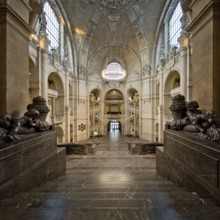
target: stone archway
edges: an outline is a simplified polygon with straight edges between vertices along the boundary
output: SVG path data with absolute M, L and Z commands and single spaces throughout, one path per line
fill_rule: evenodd
M 50 122 L 55 125 L 62 124 L 64 121 L 64 113 L 65 115 L 64 106 L 64 88 L 63 83 L 58 73 L 53 72 L 49 75 L 48 80 L 48 104 L 51 110 L 50 113 Z
M 112 120 L 116 120 L 120 122 L 120 130 L 123 134 L 124 133 L 125 119 L 125 107 L 124 94 L 118 89 L 110 89 L 110 90 L 106 92 L 104 99 L 104 125 L 105 123 L 104 129 L 104 133 L 106 133 L 107 134 L 110 130 L 110 123 Z
M 167 121 L 171 121 L 172 119 L 172 115 L 169 109 L 170 106 L 172 101 L 172 97 L 173 97 L 176 95 L 180 94 L 180 81 L 181 83 L 180 75 L 178 71 L 173 71 L 169 73 L 167 78 L 165 82 L 164 97 L 164 120 Z
M 101 121 L 102 117 L 101 112 L 101 99 L 100 101 L 101 91 L 98 89 L 93 89 L 90 93 L 89 100 L 90 118 L 89 122 L 90 132 L 90 136 L 92 137 L 101 135 Z
M 112 115 L 113 118 L 113 115 L 120 115 L 124 113 L 124 97 L 121 91 L 117 89 L 112 89 L 108 91 L 105 96 L 105 114 Z
M 134 88 L 130 88 L 127 93 L 128 93 L 128 98 L 127 113 L 128 123 L 127 130 L 128 128 L 127 134 L 136 137 L 140 136 L 139 135 L 139 95 L 138 91 Z

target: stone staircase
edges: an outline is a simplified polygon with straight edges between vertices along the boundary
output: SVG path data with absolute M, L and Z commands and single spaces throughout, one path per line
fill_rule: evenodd
M 0 219 L 5 220 L 82 220 L 178 220 L 182 219 L 191 220 L 214 220 L 220 219 L 220 208 L 208 199 L 199 197 L 196 193 L 188 191 L 175 185 L 169 181 L 165 180 L 156 174 L 155 167 L 155 155 L 128 155 L 126 145 L 120 144 L 120 150 L 112 148 L 107 151 L 107 145 L 103 143 L 103 148 L 99 145 L 99 150 L 96 155 L 86 155 L 82 156 L 70 155 L 67 156 L 67 175 L 59 178 L 44 185 L 33 189 L 28 192 L 22 192 L 13 197 L 3 195 L 0 204 Z

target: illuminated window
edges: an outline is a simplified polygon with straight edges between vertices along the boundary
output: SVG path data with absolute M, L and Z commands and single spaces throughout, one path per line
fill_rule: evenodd
M 179 46 L 178 39 L 182 30 L 181 26 L 181 22 L 180 20 L 182 16 L 182 9 L 180 4 L 179 2 L 175 9 L 171 17 L 169 24 L 169 44 L 172 46 L 176 46 L 178 48 Z
M 46 30 L 48 37 L 48 38 L 50 41 L 50 49 L 54 48 L 56 49 L 59 45 L 59 23 L 57 18 L 53 11 L 48 2 L 46 2 L 44 6 L 44 11 L 46 15 L 47 26 Z
M 112 81 L 116 80 L 120 80 L 124 78 L 126 73 L 124 69 L 122 67 L 118 62 L 112 62 L 108 64 L 106 69 L 102 71 L 102 76 L 107 80 L 111 80 L 109 81 L 114 80 Z

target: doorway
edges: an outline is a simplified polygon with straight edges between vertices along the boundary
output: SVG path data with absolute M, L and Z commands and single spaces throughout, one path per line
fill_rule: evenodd
M 114 120 L 109 121 L 108 126 L 108 132 L 113 133 L 121 133 L 121 122 L 117 120 L 113 119 Z

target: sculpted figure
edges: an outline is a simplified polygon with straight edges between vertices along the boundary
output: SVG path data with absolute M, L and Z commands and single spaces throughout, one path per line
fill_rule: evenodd
M 50 111 L 47 105 L 46 106 L 46 101 L 43 97 L 39 96 L 38 96 L 33 99 L 33 103 L 27 105 L 27 110 L 28 110 L 24 115 L 23 117 L 17 118 L 12 118 L 9 114 L 3 115 L 5 116 L 0 117 L 0 147 L 3 146 L 4 148 L 5 143 L 8 143 L 21 138 L 21 134 L 22 135 L 28 134 L 36 132 L 41 132 L 49 130 L 51 127 L 48 122 L 46 122 L 47 113 Z
M 204 139 L 206 139 L 216 141 L 220 141 L 220 130 L 217 126 L 215 121 L 215 117 L 216 117 L 213 111 L 208 111 L 204 114 L 198 109 L 199 105 L 197 101 L 191 101 L 187 103 L 186 104 L 186 108 L 185 117 L 179 118 L 177 118 L 169 124 L 169 128 L 173 130 L 181 130 L 186 131 L 192 133 L 198 133 L 194 135 L 196 135 Z M 179 104 L 178 103 L 174 106 L 179 106 L 179 110 L 177 109 L 174 110 L 178 113 L 178 111 L 182 111 L 184 109 L 181 109 Z M 176 98 L 174 97 L 173 102 Z M 171 107 L 174 105 L 172 103 Z M 173 108 L 169 109 L 173 110 Z
M 9 142 L 13 141 L 13 137 L 12 140 L 9 136 L 8 138 L 7 135 L 9 131 L 12 127 L 12 119 L 10 115 L 7 114 L 5 115 L 4 116 L 0 118 L 0 145 L 6 143 L 4 142 Z
M 201 132 L 203 133 L 205 129 L 202 126 L 202 121 L 205 120 L 204 116 L 203 116 L 201 111 L 199 109 L 198 111 L 199 105 L 197 101 L 191 101 L 187 103 L 186 119 L 186 123 L 183 130 L 191 132 Z
M 30 133 L 46 131 L 50 129 L 50 127 L 49 123 L 45 121 L 41 121 L 39 118 L 40 112 L 34 109 L 30 109 L 25 113 L 23 117 L 17 119 L 13 119 L 10 115 L 6 115 L 1 118 L 0 121 L 0 143 L 2 144 L 6 143 L 11 142 L 17 139 L 19 134 L 30 134 Z
M 215 121 L 215 117 L 216 117 L 213 111 L 207 111 L 204 117 L 206 119 L 204 120 L 203 120 L 202 124 L 204 129 L 206 129 L 206 131 L 202 136 L 203 138 L 215 141 L 219 141 L 220 139 L 220 130 L 217 126 Z
M 38 131 L 44 131 L 49 130 L 49 126 L 50 127 L 48 122 L 39 120 L 40 112 L 34 109 L 30 109 L 25 113 L 23 117 L 20 118 L 16 128 L 15 129 L 16 133 L 21 134 L 25 134 L 32 133 Z

